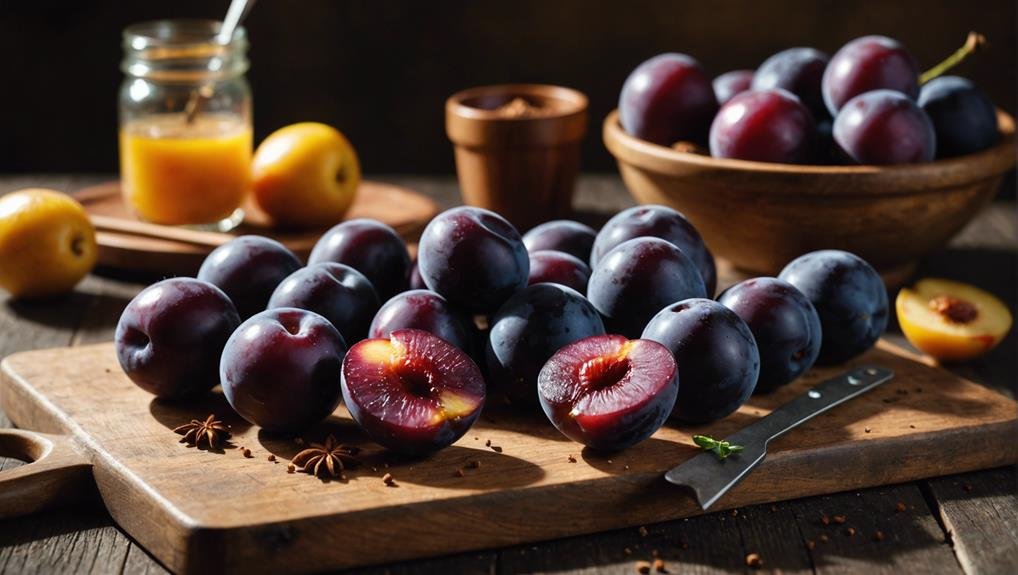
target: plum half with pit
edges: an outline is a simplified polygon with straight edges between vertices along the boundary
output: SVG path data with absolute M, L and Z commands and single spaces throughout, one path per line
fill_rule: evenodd
M 510 399 L 525 404 L 536 405 L 538 401 L 536 387 L 539 372 L 550 357 L 563 346 L 592 335 L 603 335 L 605 331 L 601 317 L 589 301 L 573 289 L 554 283 L 539 283 L 526 288 L 509 299 L 491 319 L 486 355 L 486 362 L 493 384 L 501 388 Z
M 294 308 L 278 308 L 262 312 L 245 321 L 230 338 L 223 352 L 219 370 L 224 394 L 235 411 L 246 420 L 271 432 L 297 432 L 308 428 L 329 416 L 339 403 L 341 395 L 340 383 L 342 363 L 348 347 L 339 333 L 327 319 L 313 312 Z
M 415 455 L 423 455 L 448 446 L 463 436 L 479 416 L 485 400 L 485 384 L 479 369 L 467 354 L 442 339 L 422 330 L 407 329 L 393 331 L 388 338 L 367 339 L 353 346 L 344 361 L 342 373 L 342 390 L 345 403 L 353 418 L 374 441 L 393 451 Z
M 370 324 L 368 338 L 388 338 L 393 331 L 401 329 L 419 329 L 441 338 L 456 347 L 468 353 L 473 353 L 476 337 L 476 329 L 471 318 L 459 309 L 453 307 L 442 296 L 428 290 L 411 290 L 397 295 L 382 305 Z
M 605 450 L 624 449 L 645 440 L 661 427 L 673 410 L 679 388 L 678 368 L 670 351 L 659 343 L 647 340 L 629 340 L 619 335 L 601 335 L 583 339 L 563 347 L 543 366 L 538 379 L 538 391 L 541 405 L 549 420 L 567 437 L 594 449 Z
M 886 288 L 880 276 L 869 263 L 854 254 L 839 250 L 821 250 L 802 255 L 786 265 L 778 277 L 794 286 L 810 300 L 819 315 L 823 336 L 817 363 L 823 365 L 839 364 L 859 355 L 873 346 L 885 330 L 889 317 L 889 303 Z
M 631 338 L 637 338 L 651 318 L 666 305 L 688 298 L 704 298 L 707 294 L 700 274 L 690 258 L 679 248 L 664 240 L 651 237 L 641 237 L 624 242 L 604 256 L 594 269 L 590 280 L 587 294 L 591 303 L 605 318 L 610 331 Z
M 235 305 L 242 320 L 264 310 L 273 291 L 288 276 L 302 267 L 300 260 L 287 248 L 279 242 L 262 236 L 248 235 L 238 237 L 214 249 L 204 260 L 196 278 L 208 282 L 223 290 Z
M 528 280 L 528 285 L 539 283 L 555 283 L 572 288 L 582 293 L 586 292 L 591 272 L 589 266 L 579 259 L 567 253 L 551 250 L 542 250 L 529 253 L 530 269 Z
M 678 420 L 695 423 L 706 423 L 726 417 L 738 409 L 753 393 L 760 370 L 760 355 L 752 333 L 743 320 L 731 310 L 712 300 L 695 298 L 680 301 L 663 309 L 649 322 L 641 338 L 659 342 L 671 351 L 678 366 L 680 386 L 672 416 Z
M 660 205 L 644 205 L 627 209 L 617 214 L 608 221 L 598 234 L 591 251 L 590 260 L 591 268 L 596 268 L 600 260 L 610 251 L 625 241 L 641 237 L 656 237 L 671 243 L 683 251 L 694 263 L 701 276 L 708 295 L 713 295 L 716 288 L 716 268 L 714 259 L 699 233 L 683 214 L 669 207 Z
M 451 303 L 472 313 L 483 314 L 492 313 L 513 294 L 526 286 L 529 272 L 529 261 L 527 251 L 517 230 L 507 221 L 496 213 L 479 208 L 463 206 L 448 210 L 435 217 L 424 230 L 419 244 L 418 263 L 421 276 L 428 288 L 443 296 Z
M 347 342 L 356 342 L 366 337 L 371 322 L 379 307 L 379 300 L 371 283 L 363 274 L 350 266 L 329 262 L 323 262 L 300 269 L 287 278 L 276 288 L 269 301 L 268 309 L 291 307 L 312 311 L 328 319 Z
M 333 262 L 347 265 L 359 271 L 370 280 L 378 296 L 383 300 L 405 290 L 411 266 L 411 260 L 405 242 L 393 228 L 376 220 L 362 218 L 345 221 L 335 226 L 325 233 L 313 248 L 308 261 L 309 265 L 324 262 Z
M 234 305 L 223 291 L 210 283 L 190 278 L 173 278 L 156 283 L 146 288 L 131 300 L 122 313 L 115 331 L 115 346 L 117 358 L 126 375 L 139 387 L 161 398 L 176 399 L 197 395 L 210 389 L 219 383 L 218 368 L 220 357 L 227 340 L 241 322 Z
M 791 382 L 811 367 L 819 354 L 822 340 L 822 332 L 819 317 L 813 305 L 798 289 L 784 281 L 775 278 L 761 277 L 743 281 L 727 289 L 718 299 L 719 303 L 729 308 L 745 321 L 753 335 L 758 347 L 760 356 L 760 372 L 755 393 L 766 393 Z
M 579 222 L 568 220 L 553 220 L 536 226 L 523 235 L 522 240 L 529 253 L 546 250 L 553 250 L 567 253 L 581 260 L 588 261 L 597 232 L 592 228 Z

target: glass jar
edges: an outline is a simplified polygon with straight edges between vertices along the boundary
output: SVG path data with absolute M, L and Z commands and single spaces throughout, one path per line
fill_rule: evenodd
M 228 45 L 215 41 L 221 23 L 211 20 L 166 20 L 133 24 L 124 30 L 124 59 L 120 68 L 126 74 L 119 93 L 119 124 L 121 183 L 126 204 L 140 220 L 161 224 L 190 226 L 221 231 L 232 229 L 243 219 L 242 203 L 250 190 L 252 147 L 251 93 L 244 75 L 248 67 L 246 33 L 239 27 Z

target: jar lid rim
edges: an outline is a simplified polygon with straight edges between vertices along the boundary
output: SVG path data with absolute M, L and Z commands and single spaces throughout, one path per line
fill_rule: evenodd
M 127 26 L 123 32 L 125 47 L 136 50 L 163 47 L 181 47 L 213 44 L 222 22 L 212 19 L 164 19 L 139 22 Z M 238 26 L 230 43 L 235 47 L 243 47 L 246 43 L 246 31 L 244 27 Z

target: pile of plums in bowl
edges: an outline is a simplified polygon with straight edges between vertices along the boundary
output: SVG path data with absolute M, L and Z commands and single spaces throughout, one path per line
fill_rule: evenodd
M 687 54 L 661 54 L 638 65 L 622 85 L 618 106 L 603 122 L 603 142 L 616 159 L 622 180 L 639 204 L 666 204 L 689 216 L 718 256 L 752 275 L 776 275 L 787 262 L 804 252 L 830 248 L 849 250 L 870 262 L 892 286 L 907 280 L 920 258 L 938 249 L 967 224 L 995 194 L 1003 178 L 1015 166 L 1013 118 L 998 109 L 971 80 L 941 74 L 982 44 L 975 34 L 965 48 L 924 74 L 903 44 L 884 36 L 865 36 L 849 42 L 829 56 L 816 48 L 796 47 L 774 54 L 753 70 L 736 70 L 712 79 L 701 64 Z
M 711 157 L 794 164 L 847 163 L 881 165 L 918 163 L 978 152 L 992 146 L 999 138 L 996 111 L 988 97 L 968 79 L 940 75 L 950 64 L 978 48 L 983 39 L 973 34 L 960 54 L 922 76 L 916 61 L 900 42 L 884 36 L 864 36 L 847 43 L 832 56 L 811 47 L 790 48 L 768 58 L 755 70 L 738 70 L 725 73 L 711 80 L 699 63 L 689 55 L 673 53 L 661 54 L 639 65 L 626 80 L 619 99 L 619 117 L 622 127 L 631 135 L 663 146 L 685 141 L 708 144 Z
M 238 415 L 270 432 L 299 433 L 327 418 L 342 400 L 356 423 L 377 443 L 398 453 L 425 454 L 455 443 L 476 421 L 488 397 L 508 397 L 512 411 L 541 410 L 565 436 L 595 449 L 620 450 L 648 438 L 669 419 L 700 424 L 728 416 L 754 393 L 766 393 L 792 381 L 817 362 L 839 363 L 866 351 L 880 337 L 888 318 L 888 299 L 879 275 L 863 260 L 845 251 L 813 251 L 790 262 L 778 277 L 753 278 L 728 288 L 715 301 L 716 273 L 713 256 L 696 229 L 677 210 L 654 205 L 634 207 L 617 214 L 599 231 L 573 221 L 551 221 L 522 235 L 499 214 L 473 207 L 454 208 L 438 215 L 422 233 L 416 263 L 395 231 L 376 221 L 356 220 L 340 223 L 321 238 L 305 266 L 281 244 L 262 237 L 242 236 L 212 251 L 195 278 L 173 278 L 148 286 L 127 305 L 116 330 L 116 352 L 125 373 L 139 386 L 161 398 L 185 400 L 219 386 Z

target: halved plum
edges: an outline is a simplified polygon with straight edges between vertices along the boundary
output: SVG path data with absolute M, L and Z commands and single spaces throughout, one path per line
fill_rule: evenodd
M 673 409 L 679 388 L 678 370 L 671 352 L 661 344 L 648 340 L 630 340 L 618 335 L 599 335 L 586 338 L 563 347 L 545 365 L 537 378 L 540 402 L 548 419 L 567 437 L 595 449 L 614 450 L 627 448 L 648 438 L 666 421 Z
M 422 330 L 408 329 L 392 331 L 389 338 L 377 338 L 364 340 L 352 347 L 344 360 L 341 385 L 344 401 L 353 418 L 374 441 L 391 450 L 407 454 L 422 455 L 446 447 L 462 437 L 479 416 L 485 400 L 485 384 L 479 369 L 467 354 L 442 339 Z

